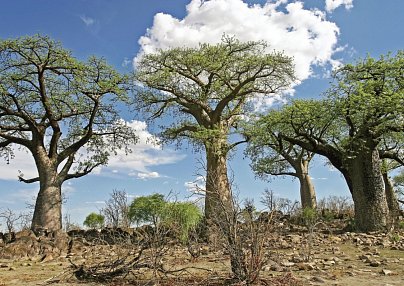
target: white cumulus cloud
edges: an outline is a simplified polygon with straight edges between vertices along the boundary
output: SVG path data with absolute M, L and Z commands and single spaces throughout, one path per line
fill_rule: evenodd
M 145 173 L 141 172 L 137 172 L 139 173 L 134 173 L 133 175 L 142 180 L 144 180 L 160 178 L 162 176 L 157 172 L 149 172 Z
M 24 146 L 20 148 L 16 148 L 13 150 L 15 157 L 9 161 L 5 161 L 0 158 L 0 179 L 7 180 L 13 180 L 18 181 L 18 176 L 23 174 L 25 178 L 30 178 L 37 177 L 38 173 L 35 166 L 34 160 L 31 154 Z
M 252 41 L 265 40 L 270 44 L 268 51 L 276 50 L 283 51 L 288 55 L 294 57 L 296 74 L 300 80 L 306 80 L 312 73 L 311 66 L 316 65 L 324 66 L 328 64 L 335 65 L 336 61 L 331 58 L 335 51 L 339 32 L 338 26 L 325 18 L 326 14 L 322 11 L 314 9 L 310 10 L 305 9 L 302 2 L 292 2 L 285 0 L 271 1 L 264 5 L 249 5 L 241 0 L 192 0 L 187 6 L 187 15 L 181 20 L 167 14 L 159 13 L 155 15 L 153 25 L 139 41 L 141 49 L 134 62 L 144 53 L 152 53 L 160 49 L 185 46 L 192 47 L 197 47 L 199 43 L 218 43 L 224 34 L 233 35 L 242 41 L 254 40 Z
M 118 150 L 117 155 L 111 156 L 108 163 L 108 169 L 111 168 L 113 173 L 117 173 L 124 172 L 128 175 L 137 176 L 137 172 L 148 174 L 152 172 L 148 168 L 155 166 L 174 163 L 181 160 L 186 156 L 173 150 L 167 149 L 162 149 L 161 145 L 159 145 L 160 140 L 156 137 L 147 131 L 147 124 L 142 121 L 132 120 L 134 121 L 127 122 L 127 125 L 135 129 L 140 141 L 137 144 L 130 146 L 132 153 L 127 154 L 122 150 Z
M 201 176 L 199 176 L 193 181 L 186 182 L 185 181 L 184 186 L 187 190 L 188 191 L 194 194 L 203 194 L 205 189 L 205 184 L 206 180 L 205 177 Z
M 353 6 L 353 0 L 326 0 L 325 3 L 326 6 L 325 7 L 327 12 L 331 12 L 337 8 L 343 5 L 347 9 L 351 9 Z
M 116 155 L 112 154 L 109 159 L 108 166 L 96 168 L 92 173 L 94 175 L 103 175 L 107 173 L 116 174 L 130 175 L 136 172 L 145 174 L 137 177 L 144 179 L 146 175 L 156 178 L 156 174 L 161 177 L 158 173 L 149 170 L 149 167 L 175 163 L 183 159 L 186 156 L 170 149 L 162 149 L 158 138 L 148 132 L 146 122 L 133 120 L 126 124 L 135 129 L 140 141 L 137 144 L 129 146 L 132 152 L 127 154 L 122 150 L 118 150 Z M 23 174 L 26 179 L 32 178 L 38 175 L 32 155 L 25 149 L 14 149 L 15 157 L 8 162 L 4 161 L 0 161 L 0 180 L 18 180 L 18 175 Z M 70 190 L 69 186 L 65 185 L 64 187 Z

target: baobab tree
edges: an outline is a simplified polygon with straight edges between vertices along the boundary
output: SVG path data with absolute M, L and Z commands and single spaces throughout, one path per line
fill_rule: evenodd
M 37 35 L 36 36 L 0 41 L 0 149 L 3 156 L 10 158 L 14 148 L 19 146 L 28 150 L 35 162 L 38 176 L 26 179 L 21 173 L 18 180 L 25 183 L 39 182 L 39 192 L 36 200 L 31 229 L 45 228 L 49 230 L 58 230 L 62 228 L 61 215 L 62 196 L 61 191 L 62 184 L 67 180 L 87 175 L 98 166 L 107 164 L 109 155 L 119 148 L 126 148 L 137 141 L 135 131 L 130 128 L 120 119 L 115 103 L 126 95 L 128 78 L 118 73 L 102 59 L 91 57 L 85 63 L 75 59 L 70 52 L 62 48 L 61 44 L 45 36 Z
M 353 198 L 355 209 L 355 221 L 359 230 L 364 231 L 384 230 L 390 219 L 389 209 L 385 191 L 385 183 L 383 179 L 382 159 L 394 160 L 403 166 L 404 157 L 401 151 L 402 139 L 401 135 L 404 131 L 404 108 L 403 75 L 404 53 L 400 51 L 394 56 L 384 56 L 377 60 L 369 58 L 339 68 L 335 73 L 336 82 L 326 93 L 328 97 L 317 100 L 296 100 L 262 119 L 266 122 L 265 129 L 269 132 L 275 132 L 284 140 L 310 151 L 326 157 L 334 167 L 343 174 Z M 385 141 L 386 137 L 391 141 L 386 149 Z
M 279 52 L 268 52 L 266 42 L 242 42 L 230 37 L 224 37 L 221 43 L 213 45 L 207 44 L 201 44 L 196 48 L 174 48 L 167 50 L 161 50 L 153 54 L 146 54 L 138 61 L 136 69 L 136 78 L 139 83 L 139 90 L 136 97 L 140 108 L 150 114 L 150 119 L 154 120 L 163 116 L 172 124 L 164 126 L 160 135 L 164 140 L 172 141 L 186 139 L 197 146 L 204 149 L 206 157 L 206 184 L 205 215 L 208 222 L 220 212 L 219 202 L 227 208 L 231 208 L 231 192 L 228 178 L 227 167 L 228 153 L 245 140 L 235 141 L 230 140 L 231 135 L 238 132 L 237 125 L 244 114 L 250 111 L 255 97 L 279 94 L 285 89 L 289 87 L 294 78 L 294 67 L 291 58 Z
M 316 197 L 314 185 L 309 174 L 310 161 L 314 158 L 315 153 L 306 150 L 297 145 L 294 145 L 287 141 L 282 139 L 278 131 L 268 130 L 267 125 L 270 120 L 268 117 L 275 113 L 269 113 L 265 120 L 251 120 L 245 127 L 243 133 L 249 139 L 248 146 L 245 152 L 247 156 L 251 159 L 251 167 L 255 174 L 260 178 L 270 180 L 274 177 L 280 177 L 287 176 L 299 179 L 301 203 L 302 208 L 316 208 Z

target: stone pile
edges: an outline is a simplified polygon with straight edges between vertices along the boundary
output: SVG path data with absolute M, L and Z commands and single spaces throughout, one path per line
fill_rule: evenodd
M 35 233 L 30 230 L 25 230 L 15 233 L 0 234 L 0 258 L 4 259 L 21 260 L 29 259 L 43 261 L 50 260 L 60 256 L 67 256 L 70 238 L 64 231 L 58 231 L 44 234 L 40 233 Z
M 122 228 L 113 229 L 107 228 L 100 230 L 93 229 L 89 230 L 74 230 L 67 232 L 59 231 L 49 232 L 45 230 L 34 232 L 30 230 L 25 230 L 14 233 L 0 233 L 0 259 L 47 261 L 57 259 L 63 259 L 75 256 L 84 258 L 91 254 L 101 253 L 105 256 L 124 246 L 128 246 L 135 249 L 135 246 L 140 244 L 147 240 L 147 236 L 151 234 L 153 230 L 147 226 L 135 229 L 120 229 Z

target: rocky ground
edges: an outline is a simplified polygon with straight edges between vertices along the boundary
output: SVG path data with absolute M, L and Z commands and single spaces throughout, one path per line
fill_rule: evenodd
M 58 285 L 180 285 L 220 285 L 229 284 L 229 257 L 220 243 L 208 245 L 204 244 L 193 245 L 198 251 L 198 257 L 192 257 L 187 247 L 171 242 L 160 248 L 143 250 L 142 257 L 152 257 L 153 251 L 160 251 L 158 257 L 167 272 L 163 274 L 142 268 L 140 264 L 147 261 L 139 259 L 136 263 L 140 267 L 126 276 L 119 275 L 112 281 L 91 281 L 90 277 L 80 281 L 79 269 L 94 270 L 86 274 L 115 270 L 110 264 L 120 258 L 131 259 L 139 254 L 139 244 L 133 244 L 129 237 L 121 236 L 119 244 L 114 243 L 115 239 L 107 235 L 101 236 L 99 232 L 76 232 L 68 234 L 62 232 L 43 235 L 36 235 L 28 230 L 11 235 L 1 236 L 0 243 L 0 286 L 27 285 L 44 285 L 52 283 Z M 265 253 L 266 261 L 261 273 L 261 285 L 390 285 L 404 285 L 404 230 L 399 230 L 388 233 L 364 233 L 344 232 L 328 227 L 319 227 L 312 233 L 307 232 L 305 227 L 290 224 L 282 226 L 268 235 L 268 239 L 265 243 Z M 141 236 L 135 239 L 142 240 Z

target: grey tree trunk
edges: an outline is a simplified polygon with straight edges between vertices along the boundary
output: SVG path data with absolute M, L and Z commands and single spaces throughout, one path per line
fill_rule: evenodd
M 367 151 L 362 149 L 355 157 L 347 161 L 352 187 L 352 193 L 355 210 L 355 220 L 356 226 L 359 231 L 372 231 L 385 230 L 387 226 L 389 216 L 389 212 L 384 187 L 384 183 L 381 171 L 381 161 L 377 150 Z
M 300 163 L 300 167 L 298 171 L 297 169 L 297 174 L 300 184 L 300 192 L 302 208 L 313 208 L 313 209 L 317 207 L 316 196 L 315 190 L 311 178 L 308 174 L 308 170 L 309 162 L 304 160 Z
M 218 154 L 209 148 L 206 155 L 207 157 L 207 168 L 206 187 L 205 210 L 205 216 L 207 220 L 210 220 L 217 217 L 218 213 L 228 210 L 231 210 L 232 206 L 232 198 L 230 186 L 228 178 L 227 169 L 227 159 L 225 156 Z
M 61 208 L 62 204 L 61 191 L 61 186 L 55 185 L 50 185 L 41 187 L 36 200 L 34 213 L 31 228 L 32 230 L 45 229 L 49 231 L 53 231 L 62 229 L 62 213 Z
M 216 144 L 207 146 L 206 150 L 207 166 L 205 208 L 206 230 L 206 238 L 210 241 L 214 241 L 218 233 L 222 234 L 227 232 L 230 226 L 233 214 L 234 214 L 232 196 L 230 184 L 228 179 L 227 166 L 227 158 L 220 150 L 220 144 Z M 218 227 L 221 230 L 218 232 Z
M 63 181 L 58 175 L 56 162 L 51 160 L 46 154 L 44 148 L 38 148 L 34 156 L 39 175 L 40 189 L 36 201 L 31 227 L 32 230 L 45 229 L 49 231 L 53 231 L 62 229 L 62 201 L 61 188 Z
M 400 209 L 398 200 L 397 199 L 396 193 L 395 193 L 393 184 L 388 175 L 386 172 L 383 172 L 383 177 L 387 202 L 391 218 L 393 219 L 393 221 L 396 219 L 399 214 L 399 209 Z

